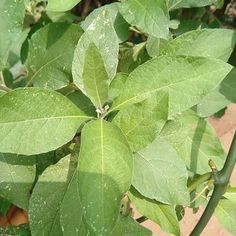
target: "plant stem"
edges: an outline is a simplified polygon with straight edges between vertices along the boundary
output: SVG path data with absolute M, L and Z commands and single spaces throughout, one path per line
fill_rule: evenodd
M 204 229 L 214 212 L 214 211 L 218 204 L 221 198 L 224 193 L 229 181 L 234 167 L 236 162 L 236 133 L 235 133 L 226 161 L 223 168 L 220 171 L 213 174 L 214 180 L 214 189 L 213 193 L 205 210 L 199 221 L 191 233 L 190 236 L 199 236 Z
M 11 89 L 5 86 L 0 84 L 0 90 L 6 91 L 7 92 L 11 91 Z

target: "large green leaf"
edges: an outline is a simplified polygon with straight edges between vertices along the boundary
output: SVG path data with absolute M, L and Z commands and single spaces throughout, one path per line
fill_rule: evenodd
M 231 71 L 216 89 L 211 92 L 205 97 L 201 100 L 201 102 L 197 105 L 196 110 L 201 117 L 208 117 L 214 114 L 225 107 L 231 102 L 236 103 L 236 92 L 235 94 L 236 88 L 236 68 L 234 67 Z
M 168 118 L 168 95 L 165 93 L 161 93 L 156 96 L 153 96 L 142 103 L 135 104 L 126 108 L 122 110 L 117 114 L 113 120 L 113 123 L 120 127 L 127 139 L 132 150 L 133 151 L 137 151 L 143 148 L 153 141 L 158 133 L 160 132 Z
M 61 0 L 48 0 L 47 10 L 49 11 L 60 12 L 67 11 L 71 9 L 82 0 L 65 0 L 67 1 Z
M 74 236 L 79 235 L 77 236 L 81 235 L 81 227 L 83 215 L 82 206 L 80 200 L 78 184 L 78 180 L 77 171 L 75 171 L 68 185 L 66 193 L 65 193 L 61 204 L 60 211 L 60 220 L 63 233 L 64 236 L 68 236 L 72 235 Z
M 113 24 L 112 20 L 106 10 L 104 10 L 92 21 L 79 41 L 74 54 L 74 58 L 72 66 L 72 71 L 74 83 L 85 93 L 84 88 L 83 79 L 83 75 L 85 63 L 85 55 L 88 48 L 91 43 L 94 43 L 98 49 L 104 62 L 105 69 L 110 80 L 112 80 L 115 76 L 118 63 L 118 59 L 119 43 Z
M 200 102 L 202 98 L 219 84 L 230 71 L 232 67 L 228 64 L 216 59 L 199 58 L 179 56 L 162 56 L 153 59 L 140 66 L 131 73 L 120 96 L 115 100 L 110 111 L 118 110 L 132 104 L 137 103 L 161 91 L 165 91 L 169 92 L 169 115 L 170 117 L 176 114 L 184 111 Z
M 177 154 L 173 147 L 165 141 L 161 141 L 157 139 L 145 148 L 139 151 L 135 154 L 134 161 L 134 167 L 132 185 L 144 196 L 158 201 L 166 204 L 177 205 L 188 205 L 190 197 L 187 187 L 187 171 L 184 163 L 180 157 Z
M 6 66 L 11 47 L 16 43 L 21 34 L 23 26 L 23 22 L 25 13 L 25 7 L 24 0 L 1 0 L 0 3 L 0 23 L 1 21 L 0 28 L 0 71 Z
M 78 180 L 79 184 L 79 190 L 81 201 L 84 211 L 84 216 L 85 220 L 90 227 L 90 231 L 94 231 L 98 234 L 104 235 L 110 235 L 116 223 L 119 213 L 121 199 L 122 199 L 125 192 L 130 188 L 132 175 L 133 163 L 133 157 L 125 137 L 119 128 L 114 125 L 103 120 L 89 122 L 82 130 L 81 145 L 79 160 Z
M 219 0 L 167 0 L 169 10 L 171 10 L 179 8 L 185 8 L 196 7 L 200 7 L 210 5 L 217 2 Z
M 96 19 L 99 14 L 101 14 L 102 11 L 107 11 L 109 16 L 112 20 L 114 28 L 118 37 L 119 37 L 120 42 L 126 41 L 128 39 L 129 35 L 129 24 L 127 23 L 119 12 L 119 7 L 120 3 L 116 2 L 115 3 L 107 4 L 92 11 L 81 24 L 82 28 L 85 30 L 87 29 L 94 19 Z
M 112 233 L 112 235 L 117 236 L 150 236 L 152 235 L 151 231 L 147 229 L 142 226 L 137 222 L 135 220 L 128 216 L 123 216 L 121 215 Z
M 213 115 L 220 110 L 227 106 L 230 102 L 225 96 L 218 91 L 218 87 L 217 90 L 214 90 L 207 95 L 207 96 L 203 98 L 199 104 L 195 107 L 194 108 L 199 115 L 199 116 L 204 117 L 208 117 Z
M 29 215 L 31 232 L 33 236 L 43 235 L 52 236 L 62 236 L 63 232 L 60 225 L 60 211 L 61 205 L 63 201 L 66 196 L 67 191 L 71 191 L 70 184 L 76 171 L 77 163 L 76 165 L 75 159 L 70 156 L 68 156 L 60 160 L 56 165 L 49 166 L 40 177 L 34 188 L 30 201 Z M 78 202 L 77 206 L 77 210 L 80 211 Z M 78 228 L 81 222 L 78 219 Z
M 144 0 L 146 1 L 138 0 L 129 0 L 125 1 L 122 1 L 119 7 L 121 13 L 126 20 L 128 22 L 133 25 L 137 27 L 144 32 L 157 37 L 164 38 L 168 38 L 169 32 L 169 16 L 167 8 L 166 1 L 164 0 Z
M 83 32 L 81 28 L 78 25 L 65 23 L 51 23 L 36 32 L 32 37 L 30 41 L 29 47 L 28 68 L 28 83 L 32 83 L 34 86 L 47 88 L 54 89 L 59 89 L 63 87 L 67 86 L 72 79 L 72 75 L 71 66 L 73 58 L 74 51 L 79 39 Z
M 218 168 L 220 169 L 223 165 L 225 159 L 225 155 L 219 140 L 216 135 L 212 127 L 203 119 L 199 118 L 197 114 L 191 111 L 189 111 L 182 115 L 177 118 L 173 121 L 169 121 L 165 126 L 162 131 L 159 137 L 164 139 L 172 145 L 176 150 L 180 157 L 182 157 L 186 165 L 190 171 L 200 174 L 203 174 L 211 170 L 208 164 L 209 159 L 212 159 Z
M 35 166 L 25 157 L 20 157 L 16 155 L 0 153 L 0 195 L 17 206 L 24 209 L 28 208 L 29 201 L 31 189 L 32 189 L 35 178 L 36 170 Z
M 160 203 L 154 200 L 149 199 L 142 196 L 138 191 L 133 188 L 132 188 L 130 193 L 129 194 L 131 201 L 139 212 L 146 217 L 156 223 L 165 231 L 169 233 L 173 233 L 174 235 L 179 236 L 180 234 L 180 230 L 179 225 L 174 206 L 171 206 Z
M 236 206 L 235 202 L 226 199 L 222 199 L 219 203 L 215 211 L 216 216 L 220 223 L 221 224 L 230 232 L 234 235 L 236 234 Z
M 75 105 L 62 95 L 56 92 L 39 88 L 28 88 L 24 89 L 18 89 L 8 93 L 0 97 L 0 152 L 5 153 L 12 153 L 29 155 L 42 153 L 54 150 L 71 140 L 79 127 L 88 117 L 81 112 Z
M 88 48 L 86 51 L 85 56 L 84 64 L 83 77 L 84 88 L 88 96 L 96 107 L 102 108 L 104 103 L 107 101 L 108 97 L 109 79 L 106 70 L 104 66 L 104 63 L 100 53 L 96 46 L 92 43 Z
M 236 41 L 236 36 L 235 31 L 227 29 L 200 29 L 191 31 L 181 35 L 173 40 L 169 41 L 169 43 L 161 50 L 161 54 L 176 55 L 180 55 L 200 57 L 210 57 L 223 60 L 224 61 L 228 60 L 234 48 Z

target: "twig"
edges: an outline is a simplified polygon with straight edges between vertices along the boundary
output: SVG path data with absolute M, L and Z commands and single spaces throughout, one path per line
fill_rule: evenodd
M 199 221 L 195 227 L 190 235 L 191 236 L 199 236 L 206 226 L 214 212 L 222 196 L 223 195 L 228 184 L 234 167 L 236 162 L 236 133 L 235 133 L 226 161 L 223 168 L 219 171 L 215 173 L 213 173 L 214 181 L 214 189 L 213 193 L 205 210 Z

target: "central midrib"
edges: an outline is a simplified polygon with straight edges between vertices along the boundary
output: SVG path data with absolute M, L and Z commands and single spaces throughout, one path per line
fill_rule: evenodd
M 7 124 L 23 123 L 24 122 L 39 121 L 47 120 L 60 119 L 70 119 L 83 118 L 88 119 L 93 117 L 83 116 L 79 116 L 79 115 L 77 116 L 66 116 L 50 117 L 37 118 L 33 119 L 21 120 L 17 121 L 3 122 L 0 121 L 0 125 Z

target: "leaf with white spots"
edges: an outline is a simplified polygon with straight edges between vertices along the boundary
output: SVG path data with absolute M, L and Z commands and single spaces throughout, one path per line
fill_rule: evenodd
M 127 0 L 121 2 L 120 8 L 120 12 L 127 22 L 135 26 L 142 31 L 156 37 L 161 38 L 168 38 L 169 34 L 169 16 L 166 1 L 164 0 Z
M 226 29 L 197 29 L 199 30 L 194 30 L 183 34 L 173 40 L 170 40 L 161 50 L 160 54 L 165 55 L 179 55 L 199 57 L 206 57 L 211 58 L 220 59 L 227 62 L 234 48 L 236 41 L 236 34 L 234 30 Z M 214 41 L 214 43 L 211 42 Z
M 78 182 L 77 169 L 73 174 L 68 185 L 66 193 L 64 195 L 63 199 L 61 203 L 60 212 L 60 220 L 63 233 L 64 236 L 68 235 L 68 236 L 72 235 L 74 236 L 78 235 L 83 235 L 81 231 L 82 230 L 83 230 L 82 226 L 83 222 L 82 223 L 83 214 L 81 202 L 79 194 L 79 184 Z
M 160 56 L 162 57 L 155 58 L 145 63 L 134 70 L 130 75 L 121 94 L 113 103 L 110 111 L 119 110 L 131 105 L 142 101 L 161 91 L 167 91 L 169 94 L 169 118 L 188 109 L 200 102 L 203 97 L 205 96 L 219 84 L 231 70 L 232 66 L 220 60 L 204 58 L 179 56 Z
M 28 88 L 22 89 L 22 88 L 10 92 L 0 97 L 0 152 L 5 153 L 13 153 L 26 155 L 30 155 L 48 152 L 49 151 L 54 150 L 71 140 L 82 123 L 90 118 L 82 112 L 82 111 L 67 98 L 56 92 L 39 88 Z
M 72 79 L 72 75 L 71 66 L 73 58 L 74 51 L 79 39 L 82 35 L 83 31 L 78 25 L 65 23 L 51 23 L 42 28 L 35 33 L 32 37 L 29 44 L 29 54 L 27 63 L 28 71 L 28 83 L 32 84 L 36 87 L 50 88 L 51 89 L 57 90 L 68 85 Z
M 28 208 L 30 193 L 32 189 L 35 178 L 36 173 L 36 169 L 32 162 L 28 157 L 21 157 L 17 155 L 7 154 L 0 153 L 0 195 L 12 203 L 19 207 L 27 210 Z
M 60 225 L 60 209 L 67 192 L 70 191 L 70 185 L 76 172 L 77 163 L 75 158 L 69 155 L 58 162 L 58 163 L 47 168 L 39 178 L 34 188 L 30 201 L 29 213 L 30 225 L 32 236 L 44 235 L 51 236 L 62 236 L 63 232 Z M 81 218 L 77 222 L 79 228 Z M 80 211 L 78 204 L 77 206 L 77 210 Z
M 112 122 L 121 128 L 127 139 L 132 150 L 135 152 L 143 148 L 153 141 L 158 133 L 160 132 L 168 118 L 168 93 L 160 93 L 148 99 L 141 103 L 135 104 L 119 111 L 115 117 Z
M 118 37 L 120 41 L 121 42 L 125 41 L 128 39 L 129 35 L 129 24 L 127 23 L 119 12 L 119 7 L 121 3 L 117 2 L 113 2 L 115 3 L 107 4 L 92 11 L 85 19 L 81 24 L 82 28 L 85 30 L 86 30 L 95 18 L 103 11 L 107 11 L 109 16 L 112 20 L 114 28 Z
M 114 228 L 119 215 L 120 205 L 122 199 L 125 193 L 129 190 L 131 183 L 133 164 L 133 157 L 125 137 L 119 128 L 114 125 L 103 120 L 92 121 L 85 125 L 82 131 L 81 140 L 81 145 L 79 158 L 78 177 L 80 199 L 84 210 L 84 219 L 89 226 L 91 231 L 99 235 L 109 235 Z
M 117 223 L 112 233 L 112 235 L 117 236 L 151 236 L 152 234 L 152 232 L 148 229 L 144 227 L 141 225 L 131 217 L 129 216 L 125 216 L 121 215 L 119 218 Z
M 91 43 L 94 43 L 98 49 L 104 62 L 104 64 L 109 80 L 112 80 L 115 76 L 118 63 L 118 59 L 119 43 L 113 24 L 112 20 L 106 10 L 105 10 L 95 18 L 88 27 L 85 32 L 80 39 L 77 46 L 74 54 L 74 58 L 72 66 L 72 71 L 74 83 L 85 93 L 83 81 L 83 77 L 85 62 L 85 55 L 88 48 Z
M 22 32 L 25 13 L 25 5 L 24 0 L 1 0 L 0 3 L 0 57 L 0 70 L 1 72 L 3 68 L 7 66 L 7 62 L 11 47 L 18 43 L 17 42 L 17 41 L 20 36 Z
M 92 42 L 86 51 L 85 56 L 85 63 L 84 67 L 83 76 L 84 88 L 88 96 L 95 106 L 99 108 L 102 108 L 104 103 L 107 101 L 108 97 L 109 80 L 104 64 L 103 60 L 99 51 L 95 45 Z

